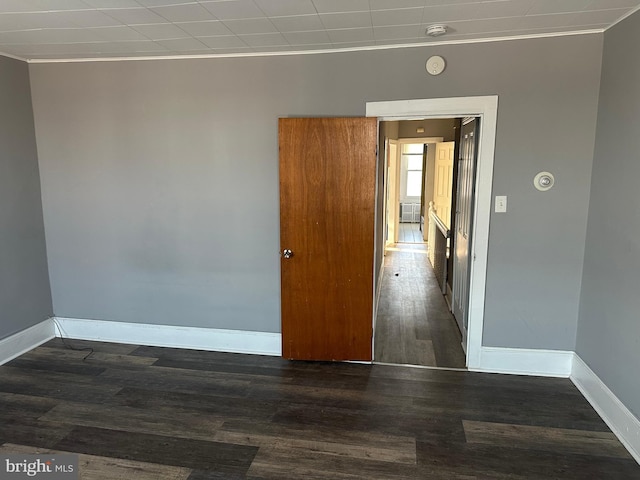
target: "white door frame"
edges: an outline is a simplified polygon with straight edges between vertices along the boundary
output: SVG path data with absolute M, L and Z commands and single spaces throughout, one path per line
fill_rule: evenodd
M 475 194 L 471 251 L 468 331 L 466 361 L 468 369 L 476 369 L 480 367 L 484 316 L 484 307 L 492 191 L 493 169 L 497 120 L 498 96 L 480 96 L 476 97 L 463 97 L 373 102 L 366 102 L 366 117 L 378 117 L 378 121 L 390 121 L 474 116 L 481 118 L 478 151 L 478 161 L 476 167 Z
M 400 143 L 396 139 L 387 139 L 389 152 L 386 152 L 388 163 L 385 167 L 384 175 L 386 188 L 391 191 L 388 199 L 386 195 L 384 200 L 392 202 L 386 205 L 385 218 L 385 230 L 387 234 L 385 241 L 385 249 L 389 244 L 394 244 L 398 241 L 399 219 L 399 208 L 398 203 L 400 179 L 399 176 L 400 167 L 399 169 Z M 389 240 L 388 236 L 389 220 L 388 210 L 393 208 L 391 218 L 393 225 L 392 238 Z M 395 146 L 395 158 L 391 158 L 390 152 L 391 146 Z M 388 173 L 391 170 L 393 171 L 393 176 Z M 393 181 L 393 185 L 391 189 L 391 181 Z

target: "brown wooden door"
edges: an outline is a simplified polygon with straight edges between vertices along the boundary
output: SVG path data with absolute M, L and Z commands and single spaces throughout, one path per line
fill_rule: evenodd
M 291 258 L 281 252 L 282 350 L 284 358 L 310 360 L 372 360 L 373 273 L 377 118 L 286 118 L 279 121 L 281 251 L 292 250 Z

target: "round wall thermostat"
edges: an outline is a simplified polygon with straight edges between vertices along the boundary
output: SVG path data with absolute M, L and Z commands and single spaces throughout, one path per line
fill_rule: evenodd
M 428 73 L 435 76 L 441 74 L 444 70 L 446 66 L 446 63 L 443 57 L 435 55 L 429 58 L 426 63 L 426 69 Z
M 555 181 L 554 177 L 551 173 L 547 172 L 540 172 L 535 176 L 534 180 L 534 184 L 535 188 L 541 191 L 546 191 L 553 187 Z

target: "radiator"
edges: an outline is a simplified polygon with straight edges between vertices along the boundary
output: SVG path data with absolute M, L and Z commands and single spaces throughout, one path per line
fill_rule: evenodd
M 420 203 L 400 203 L 400 212 L 401 223 L 419 223 L 421 214 L 420 209 Z

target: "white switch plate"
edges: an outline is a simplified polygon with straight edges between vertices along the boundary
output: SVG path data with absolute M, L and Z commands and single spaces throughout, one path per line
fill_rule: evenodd
M 507 196 L 496 196 L 495 199 L 495 212 L 498 213 L 503 213 L 507 211 Z

